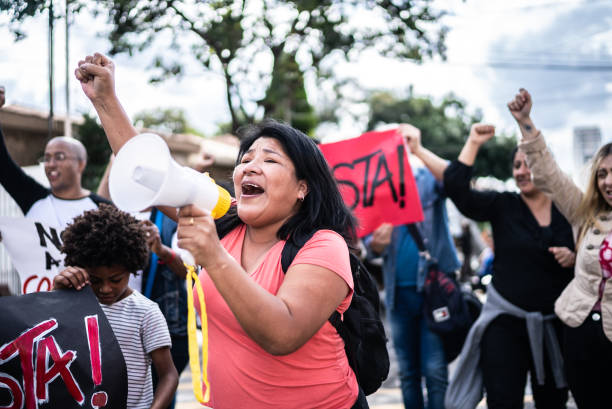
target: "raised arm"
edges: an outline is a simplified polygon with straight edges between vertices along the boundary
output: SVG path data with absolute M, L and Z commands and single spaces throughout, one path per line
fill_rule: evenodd
M 522 141 L 533 140 L 537 137 L 539 133 L 530 117 L 530 112 L 533 104 L 531 96 L 527 90 L 523 88 L 521 88 L 515 98 L 507 104 L 510 112 L 519 126 L 522 136 Z
M 36 201 L 48 195 L 48 190 L 35 180 L 24 172 L 21 168 L 11 157 L 8 151 L 3 133 L 0 127 L 0 183 L 18 205 L 25 215 Z M 4 104 L 5 96 L 4 87 L 0 87 L 0 109 Z
M 97 112 L 113 152 L 116 154 L 123 145 L 132 137 L 138 133 L 132 124 L 128 116 L 124 110 L 115 92 L 115 70 L 114 63 L 108 58 L 96 52 L 93 56 L 88 56 L 83 60 L 79 61 L 78 67 L 75 71 L 75 76 L 80 82 L 84 93 L 91 101 Z
M 104 198 L 113 201 L 110 195 L 109 186 L 109 181 L 110 171 L 112 167 L 112 164 L 114 160 L 114 154 L 111 154 L 103 175 L 99 183 L 96 194 Z
M 496 200 L 500 194 L 493 191 L 478 191 L 471 188 L 470 184 L 472 176 L 473 165 L 478 152 L 481 146 L 487 141 L 493 137 L 495 129 L 493 125 L 475 124 L 471 126 L 470 134 L 457 160 L 452 162 L 444 172 L 444 187 L 448 196 L 453 202 L 458 209 L 464 216 L 480 221 L 492 220 L 496 215 Z
M 443 175 L 444 171 L 448 165 L 448 162 L 435 154 L 421 145 L 421 133 L 419 129 L 409 124 L 401 124 L 399 127 L 399 131 L 405 139 L 410 149 L 411 153 L 421 160 L 434 176 L 436 180 L 441 181 L 443 180 Z
M 522 136 L 519 147 L 526 155 L 526 160 L 532 174 L 534 183 L 537 188 L 549 194 L 557 207 L 572 225 L 577 223 L 577 210 L 582 199 L 583 194 L 570 177 L 561 170 L 547 146 L 540 132 L 535 126 L 530 117 L 530 112 L 533 104 L 531 96 L 527 90 L 521 88 L 515 98 L 506 105 L 519 126 Z
M 480 147 L 494 136 L 495 128 L 493 125 L 483 124 L 473 124 L 470 129 L 470 133 L 467 140 L 458 157 L 459 161 L 468 166 L 473 166 Z

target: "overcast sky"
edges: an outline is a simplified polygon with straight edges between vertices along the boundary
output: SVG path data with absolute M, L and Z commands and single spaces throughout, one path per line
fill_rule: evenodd
M 521 86 L 530 90 L 534 99 L 533 119 L 546 136 L 558 158 L 567 169 L 573 169 L 572 148 L 572 129 L 577 126 L 600 126 L 604 142 L 612 138 L 612 2 L 599 0 L 516 0 L 511 2 L 499 0 L 437 0 L 435 4 L 449 13 L 442 21 L 451 28 L 447 41 L 448 61 L 430 61 L 420 65 L 386 60 L 371 54 L 365 55 L 360 63 L 337 65 L 336 73 L 354 78 L 366 89 L 406 90 L 412 84 L 417 95 L 428 95 L 438 99 L 450 92 L 467 101 L 469 111 L 482 110 L 486 121 L 494 124 L 507 133 L 515 132 L 515 127 L 505 105 Z M 197 63 L 186 67 L 187 75 L 181 80 L 170 80 L 155 86 L 148 83 L 149 75 L 143 70 L 149 63 L 149 56 L 137 55 L 131 58 L 124 55 L 115 57 L 117 67 L 117 90 L 129 115 L 157 107 L 180 107 L 186 110 L 189 121 L 204 133 L 214 133 L 217 124 L 230 120 L 225 103 L 223 78 L 217 74 L 204 72 Z M 7 17 L 0 15 L 0 82 L 7 87 L 7 102 L 42 109 L 48 107 L 47 62 L 47 20 L 43 17 L 31 20 L 24 26 L 28 35 L 26 40 L 16 43 L 6 28 Z M 103 18 L 96 21 L 84 14 L 78 16 L 71 30 L 70 72 L 82 57 L 95 51 L 107 52 L 110 44 L 100 35 L 105 29 Z M 63 24 L 58 24 L 56 31 L 55 75 L 56 79 L 55 112 L 65 112 L 65 62 Z M 359 135 L 367 120 L 364 113 L 362 121 L 344 120 L 340 127 L 328 127 L 320 131 L 327 140 Z M 73 113 L 89 112 L 91 108 L 71 74 L 70 79 L 71 109 Z M 311 103 L 317 104 L 317 89 L 307 83 Z

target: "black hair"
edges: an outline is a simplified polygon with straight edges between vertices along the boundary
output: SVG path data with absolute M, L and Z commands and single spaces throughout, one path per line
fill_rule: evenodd
M 290 240 L 299 246 L 309 234 L 318 229 L 328 229 L 336 232 L 342 236 L 351 248 L 355 240 L 356 221 L 350 209 L 345 205 L 331 170 L 327 162 L 315 142 L 299 130 L 278 121 L 267 119 L 259 124 L 241 128 L 238 132 L 241 139 L 241 143 L 236 165 L 240 163 L 243 156 L 257 139 L 264 137 L 274 138 L 280 143 L 294 165 L 297 179 L 306 181 L 308 188 L 308 192 L 300 206 L 298 212 L 286 221 L 276 234 L 280 240 Z M 223 224 L 229 229 L 241 223 L 234 206 Z
M 517 146 L 513 148 L 511 152 L 510 157 L 511 168 L 515 167 L 514 166 L 514 162 L 516 154 L 518 151 L 518 146 Z
M 76 266 L 84 268 L 97 267 L 112 267 L 119 266 L 135 274 L 145 266 L 148 260 L 149 251 L 146 243 L 145 232 L 139 221 L 129 214 L 122 211 L 111 205 L 101 203 L 98 209 L 87 211 L 77 217 L 73 221 L 62 233 L 63 244 L 61 250 L 66 256 L 64 262 L 65 266 Z

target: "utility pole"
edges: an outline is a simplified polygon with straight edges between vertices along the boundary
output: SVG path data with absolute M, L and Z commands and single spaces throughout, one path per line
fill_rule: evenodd
M 48 48 L 49 56 L 48 54 L 49 62 L 48 60 L 49 68 L 49 105 L 48 128 L 48 140 L 53 136 L 53 118 L 54 114 L 53 91 L 53 58 L 54 54 L 53 49 L 53 29 L 54 21 L 53 0 L 50 0 L 49 5 L 49 25 L 48 40 L 49 38 Z
M 69 6 L 70 0 L 65 0 L 65 62 L 66 66 L 65 71 L 65 89 L 66 109 L 66 113 L 64 123 L 64 135 L 68 137 L 72 137 L 72 130 L 70 113 L 70 79 L 69 70 L 70 72 L 69 63 L 69 28 L 70 24 L 69 17 Z

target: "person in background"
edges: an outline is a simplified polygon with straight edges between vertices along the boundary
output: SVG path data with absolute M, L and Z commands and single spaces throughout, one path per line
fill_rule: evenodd
M 147 245 L 150 250 L 149 261 L 143 270 L 142 283 L 143 294 L 148 298 L 157 303 L 166 321 L 172 342 L 171 357 L 179 376 L 189 361 L 187 326 L 187 297 L 185 277 L 187 272 L 181 257 L 174 252 L 171 247 L 173 238 L 176 234 L 177 226 L 176 222 L 162 213 L 159 209 L 153 208 L 150 212 L 150 219 L 140 221 L 145 231 Z M 153 388 L 157 390 L 159 378 L 157 370 L 153 367 Z M 175 398 L 167 408 L 173 409 L 175 405 Z
M 584 192 L 575 184 L 571 177 L 563 172 L 552 155 L 541 133 L 535 126 L 530 116 L 533 102 L 527 90 L 521 88 L 514 99 L 508 103 L 509 110 L 519 126 L 522 136 L 519 146 L 521 152 L 525 157 L 533 175 L 533 183 L 540 189 L 549 193 L 554 203 L 572 225 L 577 235 L 577 252 L 573 278 L 555 301 L 554 310 L 558 317 L 566 324 L 564 341 L 565 367 L 569 386 L 578 408 L 585 409 L 611 407 L 612 403 L 608 388 L 612 358 L 612 285 L 608 284 L 612 271 L 612 252 L 610 244 L 612 240 L 612 143 L 604 144 L 593 157 L 587 186 Z M 499 248 L 496 240 L 496 257 Z
M 446 359 L 441 338 L 429 330 L 423 311 L 423 301 L 422 290 L 425 278 L 425 264 L 406 225 L 393 227 L 385 222 L 364 240 L 371 256 L 382 256 L 385 291 L 385 302 L 391 325 L 391 334 L 399 366 L 400 378 L 404 407 L 408 409 L 443 409 L 448 376 Z M 429 253 L 438 260 L 440 269 L 445 273 L 454 275 L 460 265 L 449 229 L 445 203 L 446 198 L 442 184 L 442 176 L 443 168 L 432 166 L 425 167 L 414 160 L 413 156 L 428 164 L 422 155 L 425 151 L 416 150 L 415 139 L 420 140 L 420 130 L 410 124 L 402 124 L 399 129 L 411 148 L 411 162 L 416 183 L 424 214 L 424 221 L 417 226 L 424 240 Z M 427 390 L 427 404 L 425 405 L 421 384 L 424 376 Z
M 522 408 L 527 374 L 531 373 L 531 385 L 536 406 L 548 408 L 565 408 L 568 395 L 565 382 L 562 378 L 562 364 L 560 355 L 556 353 L 562 333 L 562 323 L 553 315 L 553 303 L 572 277 L 574 258 L 574 246 L 571 226 L 544 192 L 534 186 L 524 153 L 514 150 L 511 157 L 512 173 L 520 192 L 477 191 L 470 186 L 473 166 L 480 147 L 494 136 L 495 129 L 492 125 L 476 124 L 471 127 L 469 136 L 458 158 L 447 166 L 444 172 L 444 186 L 450 198 L 462 214 L 479 222 L 488 221 L 491 226 L 495 248 L 492 281 L 487 288 L 488 297 L 479 319 L 473 326 L 464 346 L 449 388 L 451 395 L 462 385 L 473 393 L 480 393 L 480 386 L 470 383 L 477 379 L 484 379 L 488 407 L 492 409 L 511 408 Z M 463 374 L 465 361 L 470 365 L 479 366 L 483 378 Z M 453 396 L 446 399 L 455 403 L 460 400 Z
M 156 304 L 128 286 L 130 275 L 134 274 L 144 266 L 148 256 L 145 231 L 137 219 L 109 205 L 103 204 L 99 209 L 87 211 L 81 216 L 75 218 L 62 234 L 66 268 L 54 278 L 54 289 L 73 288 L 80 291 L 86 284 L 91 286 L 115 334 L 126 363 L 128 380 L 127 409 L 163 409 L 169 405 L 178 385 L 178 374 L 173 364 L 170 351 L 171 341 L 164 318 Z M 159 377 L 157 388 L 153 394 L 151 374 L 152 363 Z
M 494 249 L 494 244 L 492 236 L 490 231 L 488 228 L 484 228 L 481 234 L 482 239 L 485 244 L 485 247 L 479 255 L 479 261 L 478 278 L 481 279 L 485 276 L 489 274 L 492 278 L 493 271 Z
M 206 308 L 208 313 L 210 405 L 215 408 L 288 409 L 310 407 L 339 408 L 368 408 L 367 401 L 348 362 L 342 339 L 328 319 L 335 310 L 342 314 L 349 307 L 353 293 L 353 281 L 349 257 L 349 244 L 355 241 L 355 220 L 344 203 L 327 162 L 314 142 L 301 132 L 287 125 L 267 120 L 260 125 L 245 128 L 233 177 L 236 203 L 225 218 L 234 228 L 220 240 L 213 219 L 208 211 L 189 205 L 179 209 L 178 245 L 191 253 L 202 270 L 199 277 L 206 295 Z M 114 64 L 99 53 L 81 60 L 75 73 L 86 96 L 93 102 L 115 154 L 136 132 L 114 92 Z M 281 266 L 281 253 L 287 239 L 302 246 L 285 273 Z
M 85 211 L 97 208 L 100 203 L 110 203 L 109 201 L 97 195 L 82 187 L 81 180 L 87 161 L 86 149 L 81 142 L 75 139 L 61 136 L 50 139 L 46 146 L 42 160 L 45 173 L 50 185 L 50 189 L 46 188 L 24 172 L 12 159 L 7 149 L 4 136 L 0 128 L 0 183 L 16 202 L 26 217 L 43 223 L 49 226 L 63 229 L 76 216 L 81 214 Z M 5 89 L 2 85 L 0 89 L 0 108 L 5 104 Z

